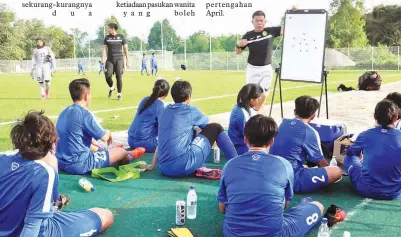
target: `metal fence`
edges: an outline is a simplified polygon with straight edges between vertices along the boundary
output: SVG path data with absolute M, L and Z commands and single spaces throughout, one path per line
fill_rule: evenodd
M 326 58 L 326 64 L 329 70 L 401 70 L 401 46 L 386 47 L 382 46 L 378 47 L 330 49 L 325 52 L 336 52 L 335 56 L 340 55 L 341 60 L 345 62 L 339 64 L 331 62 L 333 58 Z M 242 55 L 237 55 L 233 52 L 192 53 L 182 54 L 172 54 L 172 52 L 163 52 L 159 51 L 156 55 L 158 63 L 159 70 L 180 70 L 182 63 L 186 65 L 187 70 L 245 70 L 247 63 L 248 52 L 246 50 Z M 30 60 L 0 60 L 0 72 L 19 72 L 24 73 L 30 71 L 32 64 Z M 77 65 L 78 59 L 58 59 L 57 62 L 57 71 L 62 72 L 73 72 L 78 70 Z M 92 57 L 90 58 L 83 58 L 79 59 L 83 63 L 85 71 L 89 71 L 93 72 L 99 70 L 99 57 Z M 142 52 L 130 52 L 129 56 L 130 64 L 130 70 L 137 71 L 141 69 Z M 275 50 L 273 57 L 273 67 L 277 67 L 280 62 L 281 56 L 281 50 Z M 146 54 L 150 57 L 150 52 Z

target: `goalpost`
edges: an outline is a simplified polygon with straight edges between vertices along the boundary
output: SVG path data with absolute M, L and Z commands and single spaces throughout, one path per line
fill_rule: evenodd
M 128 52 L 129 61 L 130 67 L 127 71 L 139 71 L 141 70 L 143 54 L 145 54 L 148 71 L 152 69 L 151 68 L 150 61 L 152 57 L 152 52 L 153 54 L 154 52 L 159 72 L 160 71 L 168 71 L 175 70 L 173 66 L 173 52 L 171 51 L 159 50 L 146 50 L 142 51 L 132 51 Z

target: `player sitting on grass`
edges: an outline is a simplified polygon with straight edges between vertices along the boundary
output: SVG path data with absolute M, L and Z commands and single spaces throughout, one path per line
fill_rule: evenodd
M 93 208 L 88 210 L 72 212 L 56 212 L 54 200 L 58 193 L 58 171 L 53 167 L 57 167 L 57 161 L 54 155 L 54 148 L 58 137 L 53 123 L 40 112 L 29 112 L 23 120 L 18 122 L 11 131 L 11 136 L 14 146 L 19 152 L 14 155 L 0 155 L 0 191 L 0 236 L 39 236 L 43 237 L 94 236 L 106 230 L 113 222 L 113 215 L 111 211 L 99 208 Z
M 280 157 L 271 155 L 267 152 L 272 144 L 277 133 L 277 125 L 273 119 L 262 115 L 256 115 L 248 120 L 245 126 L 245 140 L 249 147 L 249 152 L 245 154 L 228 161 L 223 170 L 217 199 L 219 203 L 219 209 L 225 215 L 224 219 L 223 230 L 225 237 L 248 236 L 266 236 L 273 237 L 296 236 L 300 237 L 306 235 L 318 222 L 322 215 L 324 207 L 319 202 L 314 202 L 309 198 L 303 199 L 299 205 L 289 209 L 287 212 L 283 212 L 288 206 L 294 195 L 293 189 L 294 175 L 291 164 L 286 160 Z
M 69 89 L 71 97 L 74 103 L 63 110 L 58 119 L 56 127 L 59 138 L 56 155 L 58 159 L 60 169 L 72 174 L 85 174 L 91 172 L 93 169 L 107 167 L 115 163 L 120 162 L 123 164 L 127 164 L 133 159 L 133 155 L 122 148 L 100 149 L 96 141 L 99 140 L 106 142 L 110 145 L 112 142 L 111 132 L 103 129 L 98 123 L 96 119 L 88 109 L 92 100 L 90 85 L 89 81 L 84 78 L 80 78 L 72 81 L 69 85 Z
M 253 116 L 257 113 L 254 108 L 262 98 L 264 92 L 262 87 L 260 85 L 251 83 L 243 86 L 239 93 L 237 97 L 237 105 L 235 105 L 231 113 L 230 117 L 230 121 L 228 130 L 228 134 L 235 147 L 237 151 L 238 155 L 242 155 L 248 151 L 248 148 L 244 141 L 244 127 L 249 118 Z
M 394 128 L 394 124 L 398 119 L 399 109 L 395 104 L 388 100 L 383 100 L 376 105 L 374 116 L 379 126 L 368 130 L 360 134 L 355 141 L 347 150 L 347 155 L 344 160 L 345 169 L 347 170 L 352 184 L 358 193 L 362 196 L 375 199 L 379 199 L 390 200 L 400 198 L 401 192 L 401 131 Z M 363 161 L 361 162 L 359 157 L 363 152 Z
M 230 139 L 220 124 L 214 123 L 208 124 L 209 120 L 200 110 L 190 104 L 192 92 L 192 88 L 189 82 L 178 80 L 172 85 L 171 94 L 175 104 L 168 105 L 165 109 L 160 118 L 158 136 L 159 141 L 158 150 L 159 167 L 162 173 L 167 176 L 178 177 L 188 176 L 193 173 L 199 168 L 204 167 L 206 161 L 210 154 L 212 145 L 217 141 L 217 144 L 228 159 L 236 157 L 237 153 Z M 194 134 L 194 126 L 203 130 L 198 135 Z
M 157 146 L 158 126 L 162 112 L 164 111 L 164 105 L 163 101 L 167 96 L 169 92 L 170 87 L 168 82 L 163 79 L 159 79 L 154 83 L 153 91 L 151 95 L 146 97 L 141 101 L 134 119 L 129 129 L 128 134 L 128 140 L 129 146 L 133 149 L 140 147 L 144 147 L 146 150 L 146 152 L 155 152 Z
M 321 148 L 320 137 L 316 130 L 312 128 L 309 124 L 315 117 L 316 112 L 320 106 L 317 100 L 309 96 L 300 96 L 295 101 L 295 119 L 284 120 L 280 126 L 275 142 L 270 151 L 271 154 L 280 156 L 288 160 L 293 166 L 295 176 L 294 191 L 297 193 L 304 193 L 311 192 L 332 183 L 336 182 L 342 178 L 342 172 L 340 168 L 335 166 L 329 166 L 325 159 Z M 306 161 L 317 164 L 318 168 L 303 168 Z
M 394 124 L 396 129 L 397 129 L 401 130 L 401 94 L 397 92 L 393 92 L 393 93 L 388 94 L 386 98 L 387 99 L 391 101 L 399 108 L 400 108 L 400 111 L 398 115 L 398 119 L 396 123 Z

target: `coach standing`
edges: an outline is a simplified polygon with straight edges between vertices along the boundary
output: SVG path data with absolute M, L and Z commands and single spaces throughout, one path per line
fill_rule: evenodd
M 117 99 L 120 100 L 122 99 L 122 75 L 124 71 L 124 53 L 125 53 L 125 64 L 128 69 L 128 47 L 125 38 L 122 34 L 117 34 L 118 25 L 114 23 L 110 23 L 108 26 L 108 31 L 109 35 L 106 36 L 104 40 L 104 45 L 102 55 L 102 61 L 105 65 L 105 75 L 107 83 L 110 88 L 108 96 L 110 98 L 114 90 L 112 77 L 115 73 L 117 84 Z M 123 54 L 123 47 L 125 49 Z M 106 59 L 106 53 L 107 55 L 107 62 Z
M 274 38 L 280 36 L 283 32 L 283 27 L 265 27 L 266 21 L 265 13 L 262 11 L 256 11 L 252 16 L 252 22 L 254 26 L 254 30 L 248 32 L 237 42 L 236 49 L 236 54 L 241 54 L 247 46 L 249 49 L 248 63 L 246 71 L 246 82 L 247 84 L 251 83 L 258 84 L 264 89 L 264 94 L 255 108 L 258 112 L 262 107 L 267 97 L 272 79 L 273 70 L 271 65 L 272 61 L 272 55 Z

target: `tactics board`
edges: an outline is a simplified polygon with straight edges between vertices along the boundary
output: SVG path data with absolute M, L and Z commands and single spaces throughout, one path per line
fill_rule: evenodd
M 287 11 L 285 17 L 283 49 L 281 61 L 281 71 L 280 80 L 299 81 L 318 83 L 322 83 L 323 78 L 325 46 L 327 25 L 327 12 L 324 10 L 298 10 L 294 11 Z

